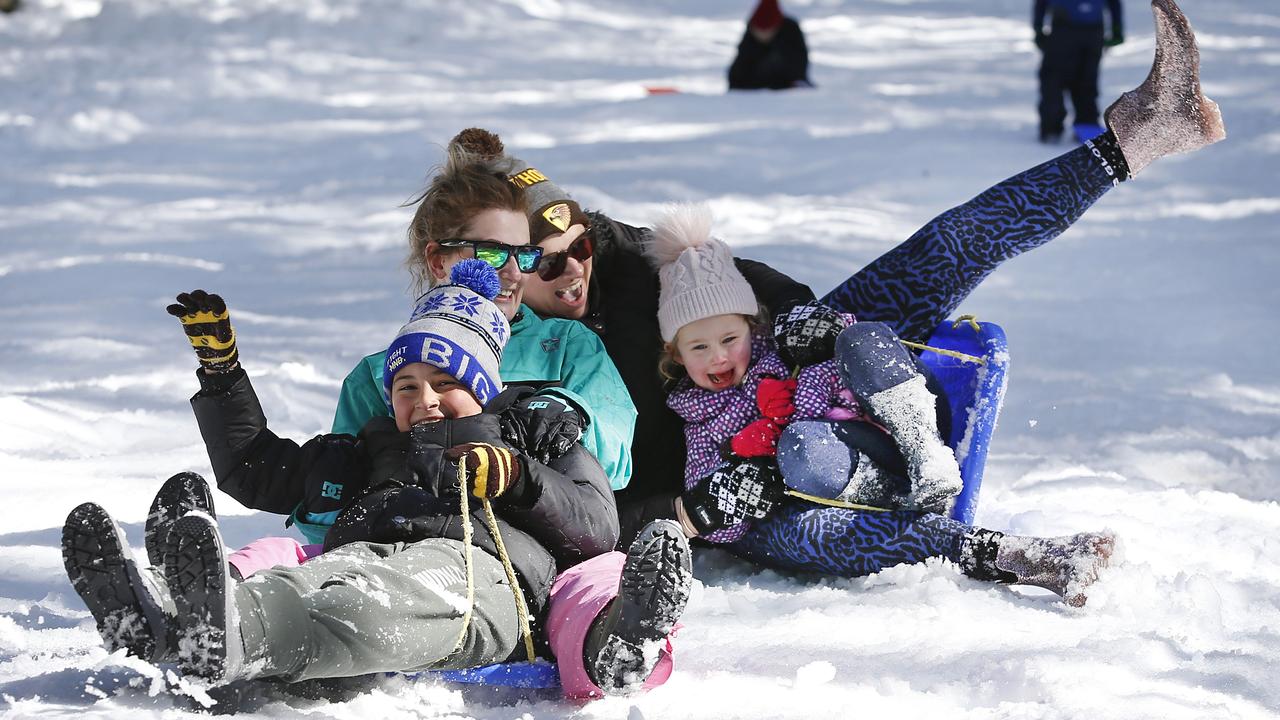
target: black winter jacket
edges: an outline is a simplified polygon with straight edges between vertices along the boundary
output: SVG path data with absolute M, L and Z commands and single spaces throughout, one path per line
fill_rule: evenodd
M 600 213 L 590 213 L 596 245 L 588 297 L 588 312 L 582 321 L 599 334 L 630 393 L 638 413 L 632 446 L 633 472 L 629 486 L 616 494 L 621 525 L 620 544 L 625 548 L 645 524 L 655 518 L 674 518 L 674 499 L 683 491 L 686 450 L 682 419 L 666 406 L 667 393 L 657 367 L 663 346 L 658 323 L 659 278 L 642 249 L 650 231 L 615 221 Z M 735 259 L 736 265 L 750 284 L 759 300 L 773 316 L 798 304 L 816 299 L 809 288 L 757 261 Z
M 784 18 L 781 26 L 769 43 L 762 43 L 747 29 L 739 45 L 737 55 L 728 72 L 729 89 L 784 89 L 809 84 L 808 75 L 809 60 L 804 36 L 798 23 L 793 18 Z
M 429 538 L 463 539 L 456 464 L 443 458 L 445 449 L 467 442 L 483 442 L 507 448 L 496 416 L 518 393 L 505 393 L 494 399 L 482 415 L 441 421 L 427 426 L 418 475 L 406 468 L 410 434 L 396 430 L 394 418 L 373 418 L 357 436 L 334 434 L 316 436 L 300 446 L 269 431 L 261 406 L 245 372 L 238 370 L 225 376 L 210 377 L 198 371 L 203 389 L 191 400 L 219 488 L 250 508 L 282 514 L 293 512 L 299 497 L 343 507 L 326 539 L 326 549 L 354 541 L 411 542 Z M 618 534 L 617 513 L 608 479 L 595 458 L 577 444 L 547 466 L 517 451 L 521 468 L 520 481 L 493 502 L 502 538 L 536 616 L 543 610 L 556 572 L 614 548 Z M 498 556 L 478 499 L 471 502 L 474 546 Z

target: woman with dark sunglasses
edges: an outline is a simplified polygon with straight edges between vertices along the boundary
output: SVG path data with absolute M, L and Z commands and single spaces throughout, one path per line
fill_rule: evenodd
M 942 213 L 901 244 L 872 262 L 822 298 L 820 303 L 863 320 L 883 322 L 903 340 L 924 341 L 992 271 L 1008 259 L 1045 244 L 1061 234 L 1109 190 L 1164 155 L 1193 150 L 1226 137 L 1216 105 L 1200 93 L 1198 52 L 1189 24 L 1172 0 L 1154 0 L 1159 53 L 1149 79 L 1140 87 L 1125 94 L 1106 111 L 1108 131 L 1094 140 L 993 186 L 970 201 Z M 531 238 L 549 254 L 564 249 L 589 227 L 594 253 L 583 261 L 566 258 L 566 270 L 555 280 L 530 279 L 525 300 L 539 314 L 579 319 L 598 332 L 627 385 L 639 413 L 633 445 L 634 479 L 617 497 L 623 544 L 649 519 L 680 515 L 685 452 L 681 420 L 665 406 L 666 394 L 655 369 L 661 349 L 657 320 L 658 277 L 642 253 L 650 230 L 620 223 L 599 213 L 584 213 L 542 174 L 516 158 L 504 155 L 501 142 L 489 133 L 475 149 L 495 156 L 495 168 L 533 181 L 528 189 L 569 208 L 558 215 L 574 217 L 575 222 Z M 870 527 L 866 514 L 828 509 L 837 518 L 803 524 L 804 507 L 791 507 L 758 525 L 757 544 L 732 549 L 762 564 L 785 568 L 799 566 L 789 555 L 810 546 L 806 534 L 841 523 L 840 531 L 853 539 L 847 547 L 891 546 L 902 528 Z M 775 317 L 801 303 L 814 301 L 812 290 L 759 263 L 734 259 L 763 306 Z M 829 574 L 858 575 L 877 570 L 883 559 L 852 551 L 830 560 Z

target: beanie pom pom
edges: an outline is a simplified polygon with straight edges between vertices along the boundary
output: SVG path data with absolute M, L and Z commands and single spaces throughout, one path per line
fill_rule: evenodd
M 500 158 L 505 152 L 504 144 L 496 134 L 481 128 L 467 128 L 460 132 L 453 139 L 450 144 L 484 160 L 492 160 Z
M 710 209 L 706 204 L 680 204 L 671 206 L 661 218 L 654 224 L 652 238 L 646 247 L 646 253 L 654 266 L 659 267 L 674 262 L 685 250 L 705 245 L 710 238 L 712 217 Z
M 452 284 L 464 286 L 485 298 L 492 301 L 501 289 L 501 282 L 497 273 L 489 264 L 482 260 L 474 258 L 468 258 L 460 261 L 452 267 L 449 280 Z

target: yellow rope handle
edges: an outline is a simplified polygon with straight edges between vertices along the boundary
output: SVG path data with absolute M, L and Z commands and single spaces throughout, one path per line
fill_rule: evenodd
M 929 351 L 939 354 L 959 359 L 965 362 L 981 365 L 986 365 L 986 359 L 952 350 L 934 347 L 919 343 L 903 340 L 899 342 L 908 347 L 924 351 Z M 974 315 L 966 314 L 958 317 L 952 324 L 953 329 L 967 323 L 975 333 L 981 333 L 981 327 Z
M 957 328 L 962 324 L 966 323 L 972 328 L 975 333 L 981 333 L 981 327 L 977 320 L 976 316 L 971 314 L 966 314 L 958 317 L 953 323 L 953 329 Z
M 892 509 L 852 503 L 845 501 L 823 498 L 789 489 L 784 491 L 784 494 L 793 496 L 813 503 L 849 509 L 853 509 L 880 512 L 890 512 Z
M 952 357 L 962 360 L 962 361 L 980 365 L 986 365 L 986 359 L 981 357 L 975 356 L 960 352 L 942 348 L 938 348 L 923 344 L 904 340 L 900 340 L 900 344 L 916 349 L 930 351 L 935 353 Z
M 462 490 L 460 494 L 460 507 L 463 529 L 464 559 L 465 575 L 467 590 L 467 606 L 464 612 L 460 633 L 453 652 L 461 650 L 464 644 L 473 612 L 475 587 L 472 551 L 472 542 L 473 530 L 470 518 L 468 495 L 466 489 L 465 466 L 459 462 L 459 483 Z
M 512 590 L 528 660 L 532 662 L 536 660 L 536 656 L 529 619 L 528 607 L 497 525 L 497 519 L 487 498 L 482 501 L 488 523 L 501 560 Z
M 497 525 L 497 520 L 489 500 L 485 497 L 482 501 L 488 524 L 515 599 L 517 612 L 528 660 L 532 663 L 536 658 L 529 618 L 528 607 Z M 462 516 L 464 536 L 464 559 L 467 588 L 467 605 L 454 653 L 463 647 L 473 614 L 475 589 L 472 550 L 473 528 L 469 508 L 465 462 L 458 462 L 458 479 L 460 491 L 460 509 Z

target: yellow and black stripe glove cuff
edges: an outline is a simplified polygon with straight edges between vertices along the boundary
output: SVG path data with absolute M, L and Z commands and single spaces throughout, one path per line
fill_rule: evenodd
M 508 449 L 480 443 L 473 443 L 455 449 L 464 451 L 458 460 L 465 468 L 470 494 L 478 498 L 497 498 L 507 491 L 518 481 L 520 473 L 520 464 L 515 454 Z

